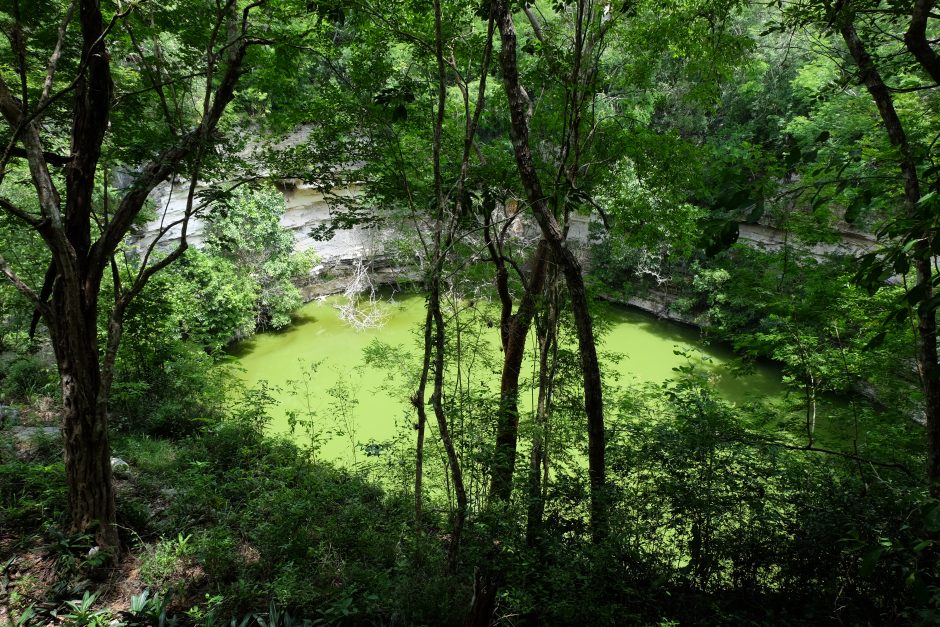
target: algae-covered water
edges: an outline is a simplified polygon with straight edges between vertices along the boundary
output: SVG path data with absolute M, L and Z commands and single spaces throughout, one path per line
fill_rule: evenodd
M 274 418 L 268 429 L 273 433 L 290 433 L 290 416 L 312 420 L 323 458 L 344 462 L 362 460 L 364 444 L 391 439 L 402 425 L 413 420 L 414 409 L 407 403 L 407 393 L 414 388 L 412 375 L 418 366 L 419 344 L 425 313 L 422 295 L 399 295 L 380 305 L 384 318 L 381 327 L 357 330 L 342 319 L 337 306 L 346 302 L 339 296 L 309 303 L 298 312 L 294 324 L 282 331 L 258 335 L 236 347 L 233 354 L 243 371 L 239 374 L 250 387 L 266 380 L 279 404 L 271 409 Z M 599 317 L 610 324 L 601 342 L 602 370 L 608 379 L 615 374 L 621 384 L 637 382 L 660 383 L 676 375 L 674 368 L 693 362 L 711 375 L 717 390 L 729 401 L 737 402 L 783 394 L 779 371 L 769 366 L 760 367 L 746 376 L 735 376 L 729 367 L 734 356 L 725 348 L 704 345 L 696 330 L 656 319 L 643 313 L 614 306 L 602 307 Z M 402 348 L 381 367 L 364 366 L 364 352 L 375 341 Z M 497 368 L 499 363 L 497 326 L 483 328 L 481 335 L 489 342 Z M 498 374 L 477 361 L 475 375 L 497 381 Z M 294 438 L 308 443 L 308 433 L 297 428 Z M 620 354 L 620 360 L 605 356 Z

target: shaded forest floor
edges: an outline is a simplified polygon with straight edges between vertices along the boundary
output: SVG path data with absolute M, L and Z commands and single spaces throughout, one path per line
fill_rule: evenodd
M 60 443 L 38 424 L 29 442 L 9 428 L 0 430 L 0 625 L 177 625 L 460 624 L 471 601 L 474 567 L 486 555 L 489 533 L 485 518 L 469 528 L 458 571 L 447 575 L 446 554 L 450 538 L 446 510 L 428 502 L 425 533 L 414 536 L 412 495 L 396 494 L 357 474 L 316 462 L 290 441 L 265 438 L 248 425 L 229 422 L 174 441 L 142 435 L 117 435 L 113 453 L 128 465 L 116 464 L 119 522 L 124 552 L 116 568 L 94 550 L 91 537 L 64 534 L 65 490 Z M 922 511 L 899 496 L 904 486 L 886 472 L 888 484 L 865 485 L 851 477 L 852 468 L 827 458 L 792 458 L 724 440 L 711 445 L 710 461 L 700 466 L 702 432 L 734 437 L 728 423 L 685 423 L 679 414 L 675 426 L 648 424 L 610 442 L 610 466 L 619 494 L 614 509 L 619 533 L 602 548 L 591 548 L 577 503 L 585 501 L 581 488 L 560 476 L 545 521 L 545 538 L 534 548 L 512 526 L 503 528 L 507 577 L 496 617 L 504 624 L 570 624 L 584 620 L 599 624 L 899 624 L 922 623 L 934 617 L 932 532 L 924 532 L 922 519 L 940 518 L 934 508 Z M 708 557 L 696 559 L 696 519 L 712 524 Z M 720 482 L 714 502 L 701 501 L 708 492 L 703 467 Z M 512 516 L 524 520 L 524 502 Z M 928 592 L 919 599 L 912 581 Z M 682 406 L 693 404 L 687 395 L 676 400 Z

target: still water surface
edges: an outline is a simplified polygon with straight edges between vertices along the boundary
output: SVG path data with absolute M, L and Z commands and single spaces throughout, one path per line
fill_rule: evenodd
M 357 330 L 342 320 L 336 305 L 344 302 L 341 296 L 309 303 L 298 312 L 294 325 L 282 331 L 260 334 L 236 347 L 233 352 L 246 384 L 253 386 L 263 380 L 278 388 L 270 432 L 288 434 L 290 411 L 303 417 L 312 412 L 319 431 L 346 432 L 342 435 L 325 436 L 320 456 L 342 462 L 352 461 L 352 446 L 348 433 L 349 419 L 353 420 L 359 460 L 363 458 L 361 443 L 388 441 L 406 420 L 412 420 L 413 411 L 403 393 L 389 390 L 388 376 L 399 381 L 416 367 L 424 318 L 424 297 L 397 294 L 392 302 L 381 305 L 386 318 L 380 328 Z M 690 359 L 714 376 L 715 387 L 725 399 L 735 402 L 783 394 L 779 371 L 766 365 L 746 376 L 735 376 L 729 367 L 734 355 L 724 347 L 704 345 L 697 330 L 663 321 L 637 311 L 607 305 L 600 315 L 611 324 L 600 345 L 603 373 L 609 379 L 615 376 L 622 385 L 634 382 L 661 383 L 676 375 L 675 368 L 689 363 Z M 393 372 L 364 366 L 364 350 L 375 340 L 410 351 L 413 360 L 399 359 Z M 345 416 L 340 408 L 352 405 L 337 402 L 337 383 L 343 392 L 349 391 L 356 404 Z M 498 350 L 498 329 L 484 329 L 494 350 Z M 311 363 L 318 363 L 314 374 L 303 384 Z M 604 358 L 610 354 L 621 354 L 620 360 Z M 498 382 L 498 373 L 489 375 Z

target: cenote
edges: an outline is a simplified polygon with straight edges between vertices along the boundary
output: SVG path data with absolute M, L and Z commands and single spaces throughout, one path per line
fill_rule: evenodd
M 425 313 L 422 295 L 398 293 L 379 304 L 384 317 L 380 327 L 357 329 L 342 319 L 338 306 L 345 302 L 341 295 L 310 302 L 298 311 L 293 324 L 281 331 L 259 334 L 232 349 L 243 382 L 252 388 L 265 381 L 277 403 L 270 411 L 273 418 L 268 430 L 273 434 L 292 434 L 299 442 L 309 437 L 303 430 L 290 428 L 290 416 L 311 417 L 320 441 L 321 457 L 343 463 L 353 462 L 353 441 L 361 461 L 366 443 L 382 443 L 393 437 L 402 424 L 414 419 L 403 388 L 392 389 L 409 369 L 417 370 L 418 339 Z M 727 347 L 704 343 L 698 330 L 666 321 L 645 313 L 615 305 L 603 305 L 598 315 L 607 324 L 599 346 L 604 376 L 618 384 L 661 383 L 676 376 L 675 368 L 692 363 L 708 375 L 714 387 L 724 399 L 737 403 L 784 395 L 779 369 L 763 363 L 744 376 L 733 372 L 734 355 Z M 376 341 L 406 350 L 411 357 L 394 372 L 366 365 L 364 351 Z M 495 326 L 480 330 L 481 341 L 489 342 L 498 361 L 497 331 Z M 498 374 L 489 370 L 480 376 L 498 380 Z M 522 408 L 531 407 L 531 402 L 522 398 Z M 468 343 L 478 336 L 468 333 Z

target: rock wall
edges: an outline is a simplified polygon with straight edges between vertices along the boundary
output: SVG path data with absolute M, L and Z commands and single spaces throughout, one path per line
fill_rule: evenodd
M 332 238 L 326 241 L 315 240 L 309 233 L 318 227 L 329 226 L 331 219 L 331 203 L 342 202 L 343 197 L 354 197 L 361 193 L 361 187 L 353 186 L 333 191 L 330 202 L 313 186 L 290 182 L 283 186 L 286 210 L 280 221 L 282 227 L 294 234 L 296 251 L 314 250 L 321 260 L 301 288 L 306 300 L 344 290 L 359 261 L 365 259 L 369 262 L 370 274 L 376 284 L 388 284 L 403 281 L 414 281 L 417 277 L 401 271 L 387 253 L 390 249 L 389 243 L 397 237 L 396 231 L 390 229 L 354 227 L 350 229 L 337 230 Z M 158 248 L 171 249 L 181 237 L 181 225 L 173 225 L 182 219 L 186 207 L 188 190 L 185 184 L 163 183 L 154 192 L 152 196 L 159 217 L 149 222 L 129 239 L 129 243 L 140 249 L 148 247 L 160 236 Z M 569 236 L 578 248 L 585 263 L 590 219 L 585 216 L 572 216 Z M 197 217 L 190 220 L 187 231 L 187 239 L 191 246 L 199 247 L 204 244 L 204 221 Z M 536 225 L 529 221 L 520 220 L 511 230 L 519 240 L 537 240 L 539 232 Z M 205 190 L 205 186 L 198 186 L 197 192 Z M 163 228 L 174 224 L 161 235 Z
M 807 244 L 797 241 L 794 236 L 788 234 L 784 231 L 769 225 L 741 223 L 739 227 L 739 241 L 752 246 L 770 251 L 775 251 L 789 245 L 809 253 L 820 259 L 833 255 L 861 255 L 872 251 L 878 247 L 878 243 L 873 236 L 864 233 L 849 231 L 838 232 L 839 242 L 822 242 L 814 244 Z
M 384 238 L 383 233 L 377 230 L 357 227 L 339 231 L 330 241 L 317 241 L 310 237 L 310 230 L 330 223 L 330 207 L 324 195 L 312 186 L 299 184 L 286 186 L 284 191 L 286 210 L 280 221 L 282 227 L 294 233 L 297 251 L 314 250 L 325 263 L 338 259 L 350 259 L 372 254 L 382 249 Z M 164 183 L 151 195 L 159 215 L 132 236 L 131 243 L 140 248 L 148 247 L 160 235 L 161 229 L 182 219 L 187 202 L 187 190 L 185 185 Z M 187 239 L 192 246 L 201 247 L 204 243 L 204 221 L 196 216 L 189 222 Z M 160 247 L 169 248 L 176 244 L 181 234 L 181 224 L 169 229 L 161 238 Z M 360 187 L 350 186 L 333 192 L 335 197 L 354 197 L 360 193 Z M 204 191 L 205 187 L 199 186 L 197 192 Z
M 309 234 L 315 228 L 330 225 L 332 207 L 322 193 L 312 186 L 288 181 L 283 187 L 286 209 L 280 225 L 294 234 L 296 250 L 300 251 L 313 250 L 321 260 L 302 287 L 306 300 L 345 289 L 345 281 L 354 271 L 359 260 L 367 258 L 376 283 L 391 283 L 417 278 L 402 274 L 387 254 L 389 242 L 397 237 L 393 230 L 357 227 L 336 231 L 332 239 L 323 242 L 313 239 Z M 875 249 L 878 243 L 869 234 L 842 232 L 840 241 L 833 243 L 802 244 L 772 226 L 757 224 L 739 224 L 739 242 L 768 250 L 778 250 L 786 245 L 793 245 L 819 258 L 834 254 L 860 255 Z M 159 217 L 148 223 L 129 240 L 140 249 L 149 246 L 165 227 L 181 220 L 186 205 L 187 189 L 185 184 L 163 183 L 152 195 Z M 586 269 L 590 267 L 589 248 L 591 217 L 575 215 L 571 219 L 569 239 Z M 648 298 L 634 298 L 629 304 L 659 316 L 682 322 L 690 322 L 671 310 L 669 297 L 652 295 Z M 518 240 L 534 243 L 540 234 L 538 228 L 532 220 L 519 220 L 510 230 Z M 191 245 L 198 247 L 204 244 L 204 222 L 198 217 L 191 220 L 188 230 L 188 239 Z M 160 247 L 171 248 L 180 237 L 180 225 L 169 228 L 161 238 Z M 361 193 L 361 186 L 350 186 L 333 192 L 331 202 L 341 202 L 344 197 L 352 198 Z

